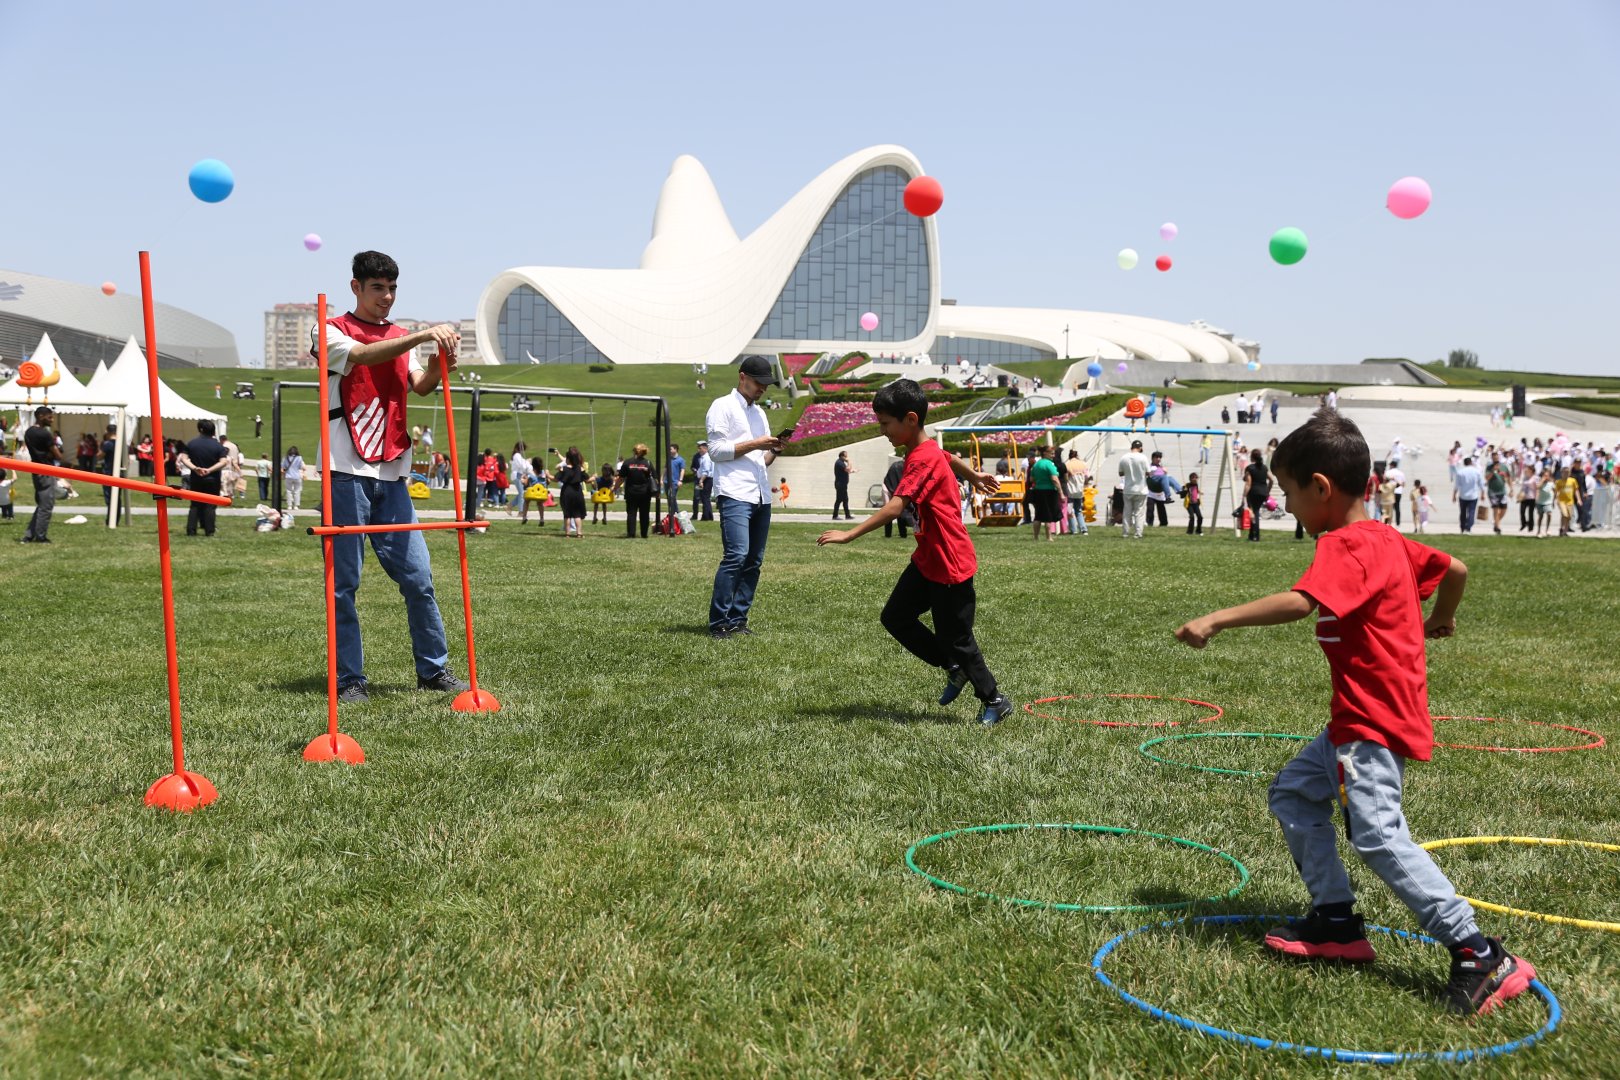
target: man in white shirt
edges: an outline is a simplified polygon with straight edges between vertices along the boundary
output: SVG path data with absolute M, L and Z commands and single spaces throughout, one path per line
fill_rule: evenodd
M 1249 422 L 1250 418 L 1248 401 L 1245 395 L 1240 393 L 1237 398 L 1236 406 L 1237 422 L 1241 424 Z
M 694 476 L 694 489 L 691 513 L 694 520 L 713 521 L 712 493 L 715 471 L 713 462 L 708 452 L 708 444 L 700 440 L 691 465 Z
M 397 290 L 398 266 L 381 252 L 365 251 L 353 257 L 351 288 L 357 300 L 353 311 L 327 321 L 328 377 L 331 407 L 326 426 L 331 458 L 331 521 L 335 525 L 416 523 L 417 517 L 406 484 L 411 465 L 411 438 L 404 407 L 406 392 L 429 396 L 439 386 L 438 366 L 428 369 L 415 352 L 418 345 L 444 351 L 453 371 L 459 342 L 458 328 L 444 323 L 413 334 L 388 321 Z M 419 689 L 458 693 L 470 687 L 448 671 L 448 653 L 442 617 L 436 602 L 427 547 L 421 532 L 370 533 L 374 554 L 405 600 Z M 336 602 L 339 701 L 355 702 L 369 699 L 355 598 L 360 582 L 364 544 L 361 534 L 333 537 L 334 586 Z M 312 354 L 317 347 L 319 326 L 312 328 Z
M 1140 440 L 1132 440 L 1130 451 L 1121 459 L 1118 467 L 1119 475 L 1123 478 L 1124 512 L 1122 523 L 1122 533 L 1125 538 L 1142 538 L 1145 508 L 1149 490 L 1147 482 L 1149 463 L 1142 451 L 1143 445 Z
M 737 389 L 713 402 L 705 416 L 709 454 L 714 466 L 714 490 L 720 516 L 723 554 L 714 582 L 709 619 L 710 636 L 720 639 L 749 634 L 748 615 L 760 575 L 771 517 L 771 490 L 767 470 L 782 445 L 782 439 L 772 436 L 763 410 L 757 404 L 768 388 L 777 382 L 771 361 L 761 356 L 748 356 L 740 363 Z

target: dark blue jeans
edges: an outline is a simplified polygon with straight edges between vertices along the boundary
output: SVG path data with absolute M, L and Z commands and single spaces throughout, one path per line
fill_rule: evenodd
M 1476 499 L 1459 499 L 1460 529 L 1461 533 L 1471 533 L 1475 521 L 1477 517 L 1477 509 L 1480 501 Z
M 717 499 L 722 535 L 723 555 L 714 580 L 709 622 L 710 629 L 720 629 L 746 623 L 761 571 L 772 510 L 770 503 L 751 503 L 720 495 Z
M 370 533 L 371 545 L 381 567 L 398 586 L 405 603 L 417 675 L 428 680 L 447 670 L 448 656 L 445 632 L 435 594 L 427 546 L 421 532 Z M 360 584 L 365 537 L 357 534 L 333 537 L 333 549 L 339 688 L 364 682 L 364 659 L 355 597 Z M 332 523 L 338 525 L 413 523 L 417 520 L 405 480 L 386 481 L 333 471 L 332 478 Z

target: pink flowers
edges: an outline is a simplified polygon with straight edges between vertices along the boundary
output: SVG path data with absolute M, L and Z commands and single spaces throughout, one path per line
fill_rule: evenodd
M 980 441 L 990 447 L 996 444 L 1006 445 L 1009 437 L 1022 447 L 1031 444 L 1044 444 L 1046 436 L 1044 432 L 1035 431 L 981 433 Z M 1072 421 L 1076 414 L 1072 411 L 1057 416 L 1044 418 L 1030 423 L 1048 426 L 1066 424 Z M 1058 432 L 1054 434 L 1054 442 L 1060 442 L 1071 433 Z M 1016 416 L 1004 422 L 1013 423 L 1020 422 Z
M 797 377 L 820 357 L 820 353 L 800 353 L 798 354 L 782 354 L 780 358 L 782 365 L 787 377 L 793 378 Z
M 808 406 L 795 424 L 794 432 L 790 442 L 799 442 L 822 435 L 833 434 L 876 423 L 871 402 L 815 402 Z

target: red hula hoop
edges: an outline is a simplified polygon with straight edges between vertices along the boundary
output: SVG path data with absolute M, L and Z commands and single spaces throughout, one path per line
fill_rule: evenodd
M 1160 728 L 1210 722 L 1220 719 L 1224 714 L 1224 709 L 1216 704 L 1195 699 L 1168 696 L 1141 694 L 1076 694 L 1055 696 L 1038 699 L 1023 706 L 1025 711 L 1038 717 L 1111 728 Z M 1119 699 L 1141 699 L 1177 701 L 1213 710 L 1212 714 L 1190 720 L 1175 720 L 1146 723 L 1140 722 L 1105 721 L 1085 719 L 1074 719 L 1038 711 L 1035 707 L 1052 702 L 1100 697 Z
M 1606 745 L 1605 737 L 1596 732 L 1572 726 L 1542 721 L 1509 719 L 1477 716 L 1435 716 L 1430 719 L 1436 723 L 1451 720 L 1475 721 L 1490 723 L 1518 723 L 1567 731 L 1589 737 L 1595 741 L 1582 745 L 1547 746 L 1537 747 L 1509 747 L 1435 742 L 1436 748 L 1505 753 L 1551 753 L 1600 749 Z

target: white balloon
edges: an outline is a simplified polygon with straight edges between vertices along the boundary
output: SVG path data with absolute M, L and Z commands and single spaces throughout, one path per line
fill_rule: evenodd
M 1120 268 L 1124 270 L 1129 270 L 1133 268 L 1138 264 L 1139 258 L 1138 254 L 1134 249 L 1126 248 L 1120 251 L 1117 256 L 1117 261 Z

